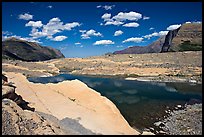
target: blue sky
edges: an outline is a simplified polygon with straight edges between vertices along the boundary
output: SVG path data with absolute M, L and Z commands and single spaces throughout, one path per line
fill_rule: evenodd
M 174 29 L 187 22 L 195 22 L 199 23 L 202 19 L 202 2 L 2 2 L 2 40 L 12 36 L 30 41 L 38 42 L 44 46 L 51 46 L 60 50 L 67 57 L 83 57 L 101 55 L 106 53 L 124 49 L 130 46 L 146 46 L 160 37 L 167 34 L 168 30 Z

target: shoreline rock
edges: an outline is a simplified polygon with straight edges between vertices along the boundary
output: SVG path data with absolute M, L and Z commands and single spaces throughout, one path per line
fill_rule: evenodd
M 88 129 L 97 134 L 141 134 L 131 127 L 114 104 L 109 100 L 106 97 L 102 96 L 97 92 L 92 89 L 88 88 L 88 86 L 79 80 L 65 81 L 55 84 L 35 84 L 28 81 L 25 76 L 19 73 L 5 72 L 8 77 L 16 86 L 16 92 L 22 96 L 25 99 L 30 102 L 30 106 L 35 108 L 37 111 L 45 113 L 50 114 L 56 117 L 60 120 L 67 117 L 69 118 L 76 119 L 80 117 L 79 123 Z

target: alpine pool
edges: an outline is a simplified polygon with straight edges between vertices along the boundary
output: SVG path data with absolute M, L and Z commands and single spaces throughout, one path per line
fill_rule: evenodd
M 178 106 L 182 106 L 185 104 L 202 103 L 202 84 L 183 83 L 179 83 L 169 82 L 170 83 L 162 82 L 145 82 L 133 80 L 125 80 L 121 78 L 106 78 L 86 76 L 66 74 L 60 74 L 60 75 L 49 77 L 31 77 L 27 79 L 31 82 L 38 83 L 57 83 L 66 80 L 72 80 L 77 79 L 87 84 L 91 88 L 99 92 L 104 96 L 111 100 L 117 107 L 121 113 L 131 126 L 140 130 L 151 127 L 154 127 L 154 122 L 161 120 L 167 115 L 165 111 L 169 110 L 174 109 Z

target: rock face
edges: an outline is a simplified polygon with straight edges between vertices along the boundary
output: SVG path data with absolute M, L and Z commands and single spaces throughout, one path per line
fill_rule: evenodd
M 186 24 L 183 24 L 180 28 L 173 30 L 169 31 L 167 35 L 166 36 L 164 44 L 162 48 L 161 52 L 168 52 L 186 51 L 197 51 L 202 50 L 202 24 L 200 23 L 190 23 Z
M 42 117 L 40 116 L 36 113 L 31 111 L 23 110 L 19 107 L 16 103 L 9 99 L 3 99 L 2 102 L 2 135 L 57 135 L 64 134 L 62 130 L 57 126 L 49 122 Z
M 64 56 L 59 50 L 49 47 L 42 46 L 38 44 L 33 42 L 29 42 L 21 40 L 19 40 L 15 38 L 11 38 L 4 41 L 2 41 L 2 58 L 17 59 L 17 60 L 30 61 L 41 61 L 58 58 L 64 58 Z
M 170 30 L 166 36 L 165 39 L 165 41 L 162 47 L 161 52 L 168 52 L 170 47 L 172 43 L 173 38 L 176 36 L 180 28 L 180 27 L 174 30 Z
M 116 51 L 112 54 L 138 54 L 153 53 L 158 53 L 160 52 L 164 42 L 165 38 L 165 36 L 161 37 L 159 39 L 147 46 L 136 46 L 130 47 L 126 49 L 120 51 Z

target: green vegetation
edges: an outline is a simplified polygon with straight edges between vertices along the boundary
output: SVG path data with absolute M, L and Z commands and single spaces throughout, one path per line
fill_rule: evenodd
M 198 44 L 193 44 L 189 41 L 184 41 L 183 43 L 178 46 L 179 47 L 179 51 L 202 51 L 202 45 Z

